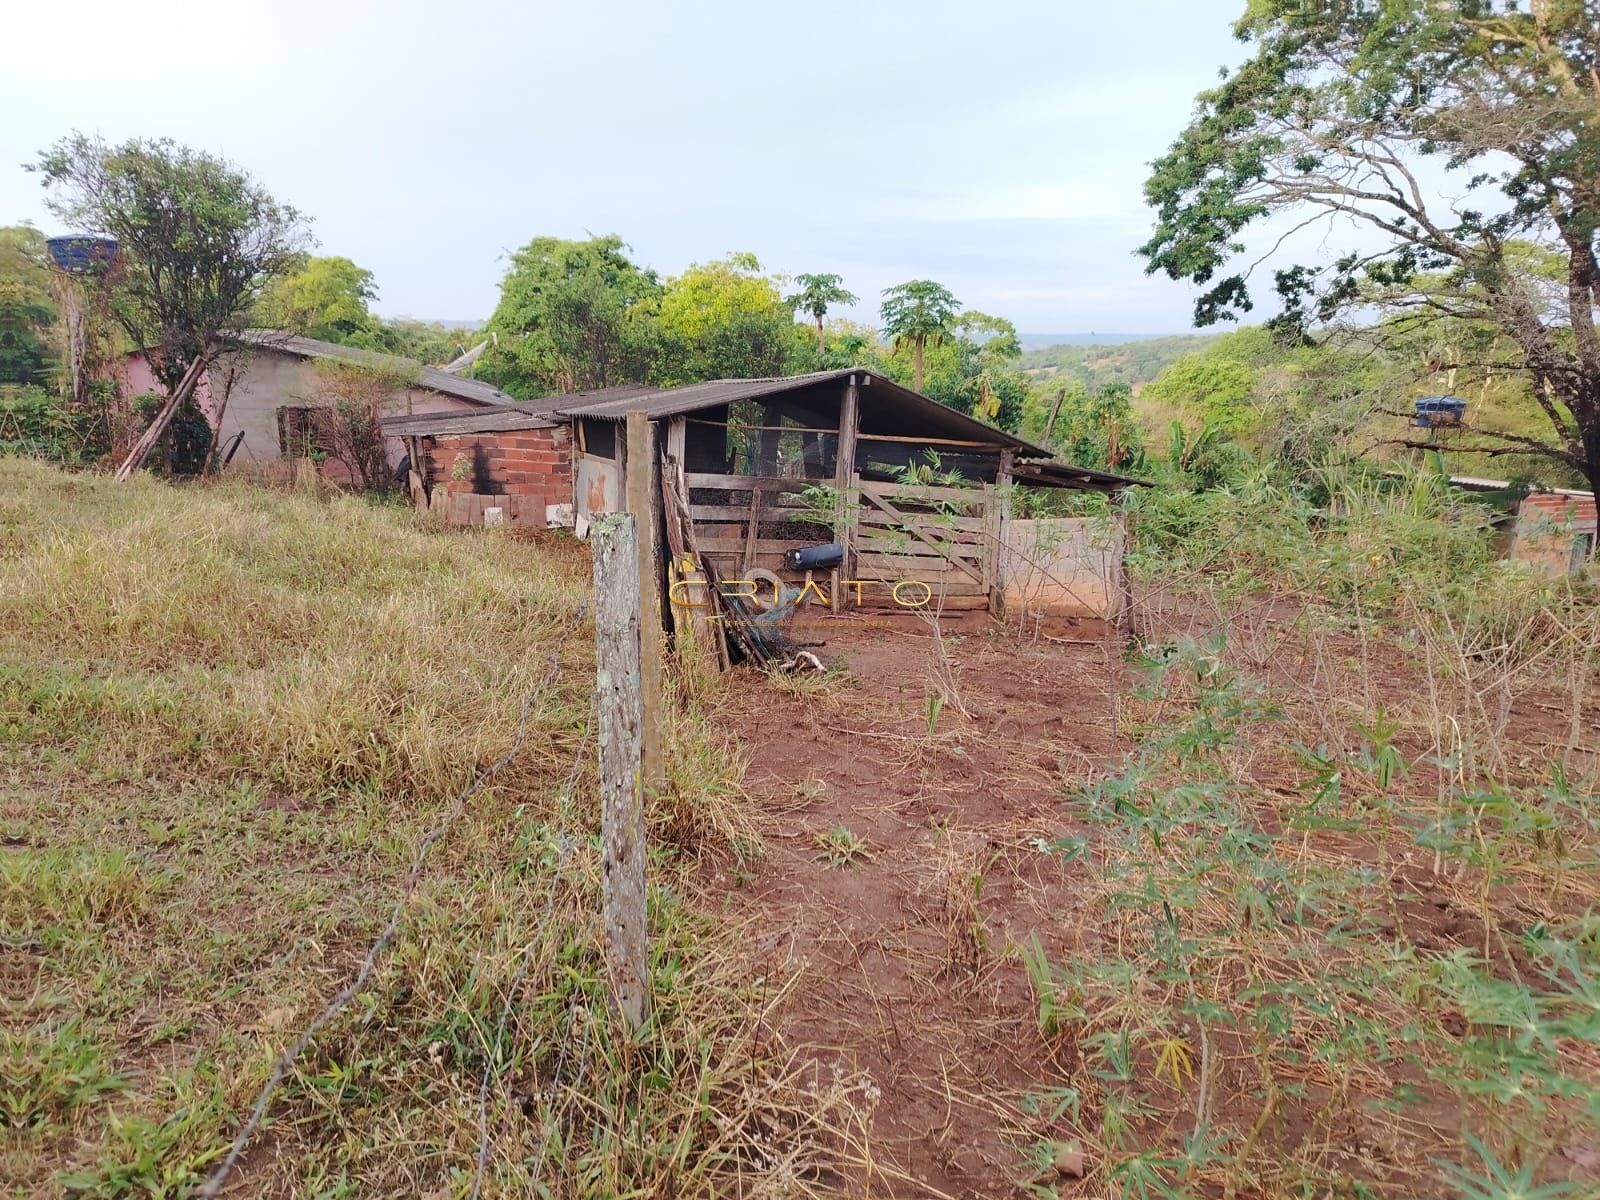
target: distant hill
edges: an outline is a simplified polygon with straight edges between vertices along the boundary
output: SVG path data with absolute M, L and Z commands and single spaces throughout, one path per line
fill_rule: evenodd
M 483 328 L 487 323 L 486 319 L 449 319 L 414 317 L 406 316 L 398 319 L 416 321 L 422 324 L 434 326 L 448 330 L 462 329 L 472 331 L 477 331 Z
M 1081 333 L 1018 333 L 1019 343 L 1025 352 L 1063 346 L 1120 345 L 1125 343 L 1162 339 L 1176 335 L 1136 333 Z
M 1136 391 L 1153 379 L 1168 365 L 1182 356 L 1202 350 L 1219 335 L 1173 335 L 1147 338 L 1130 335 L 1119 342 L 1061 343 L 1025 352 L 1017 364 L 1036 384 L 1047 385 L 1053 382 L 1081 381 L 1090 391 L 1113 382 L 1127 383 Z

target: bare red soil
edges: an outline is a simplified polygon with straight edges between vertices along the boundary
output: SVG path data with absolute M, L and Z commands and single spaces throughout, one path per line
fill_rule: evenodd
M 842 667 L 846 677 L 815 693 L 785 694 L 754 673 L 742 677 L 725 717 L 751 755 L 746 781 L 766 850 L 760 861 L 708 865 L 704 883 L 725 892 L 724 915 L 748 928 L 751 972 L 788 991 L 775 1031 L 820 1081 L 863 1073 L 864 1099 L 873 1109 L 855 1177 L 841 1183 L 851 1195 L 1012 1195 L 1025 1172 L 1012 1104 L 1051 1071 L 1026 970 L 1008 949 L 1035 937 L 1053 957 L 1065 951 L 1068 932 L 1059 917 L 1074 906 L 1071 870 L 1041 844 L 1063 833 L 1065 791 L 1117 757 L 1111 688 L 1123 669 L 1099 626 L 1062 630 L 1072 640 L 1023 643 L 984 617 L 945 624 L 956 689 L 930 730 L 928 703 L 936 643 L 920 620 L 887 627 L 844 619 L 824 625 L 822 655 Z M 864 841 L 860 855 L 840 855 L 838 829 Z

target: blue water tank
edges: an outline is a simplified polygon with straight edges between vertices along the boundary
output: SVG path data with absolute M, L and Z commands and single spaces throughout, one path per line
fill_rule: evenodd
M 47 239 L 47 249 L 56 266 L 67 273 L 82 274 L 98 269 L 106 269 L 115 260 L 118 250 L 118 243 L 114 239 L 82 235 L 71 235 Z
M 1461 425 L 1467 405 L 1465 400 L 1453 396 L 1439 395 L 1418 398 L 1415 402 L 1415 424 L 1424 428 L 1439 427 L 1456 427 Z

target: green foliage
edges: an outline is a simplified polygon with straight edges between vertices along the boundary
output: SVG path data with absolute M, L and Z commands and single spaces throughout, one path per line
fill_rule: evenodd
M 49 333 L 57 312 L 50 290 L 44 235 L 29 225 L 0 227 L 0 385 L 42 385 L 48 382 L 52 366 Z
M 520 398 L 599 388 L 645 379 L 656 339 L 652 312 L 663 291 L 655 272 L 633 264 L 620 237 L 606 234 L 579 242 L 540 236 L 513 253 L 497 307 L 487 328 L 497 341 L 479 362 L 478 375 Z
M 1582 471 L 1600 488 L 1600 338 L 1596 334 L 1598 224 L 1584 198 L 1600 191 L 1600 125 L 1593 120 L 1594 10 L 1589 3 L 1490 6 L 1405 0 L 1382 4 L 1310 5 L 1294 0 L 1254 0 L 1235 30 L 1253 54 L 1198 99 L 1195 117 L 1148 177 L 1145 195 L 1158 214 L 1153 235 L 1141 249 L 1150 269 L 1202 286 L 1194 317 L 1200 325 L 1236 318 L 1253 307 L 1247 269 L 1236 270 L 1247 227 L 1286 212 L 1308 224 L 1336 218 L 1365 232 L 1359 245 L 1327 267 L 1291 265 L 1274 273 L 1283 311 L 1271 325 L 1294 335 L 1376 299 L 1402 307 L 1405 322 L 1427 328 L 1439 318 L 1483 322 L 1503 332 L 1514 349 L 1503 366 L 1531 373 L 1554 438 L 1528 449 Z M 1443 189 L 1450 202 L 1431 200 L 1415 169 L 1419 159 L 1459 172 Z M 1547 261 L 1529 259 L 1530 243 Z
M 1202 424 L 1213 427 L 1228 435 L 1240 434 L 1253 427 L 1256 419 L 1251 404 L 1254 395 L 1255 373 L 1248 364 L 1236 358 L 1210 350 L 1200 354 L 1185 356 L 1168 367 L 1145 391 L 1149 397 L 1172 404 L 1196 414 Z
M 829 308 L 835 305 L 850 304 L 856 301 L 857 297 L 843 287 L 841 276 L 832 273 L 814 274 L 801 273 L 795 277 L 795 283 L 799 285 L 799 291 L 787 297 L 787 303 L 797 311 L 806 313 L 813 318 L 817 329 L 819 354 L 826 351 L 824 321 Z
M 1037 385 L 1077 381 L 1091 392 L 1109 383 L 1124 383 L 1135 389 L 1157 377 L 1164 368 L 1183 355 L 1201 351 L 1214 339 L 1210 336 L 1169 336 L 1111 345 L 1062 345 L 1024 352 L 1017 365 Z
M 32 386 L 0 385 L 0 453 L 29 455 L 65 464 L 77 464 L 95 461 L 108 447 L 104 419 L 106 393 L 113 385 L 96 381 L 91 384 L 88 405 L 80 407 L 70 398 Z
M 297 269 L 274 280 L 263 292 L 255 316 L 255 323 L 265 328 L 286 330 L 329 341 L 377 349 L 379 324 L 367 307 L 378 294 L 373 274 L 345 257 L 302 257 Z
M 755 255 L 735 252 L 722 259 L 690 266 L 683 274 L 669 280 L 657 307 L 658 348 L 653 376 L 665 386 L 719 378 L 756 378 L 782 375 L 795 350 L 799 333 L 794 321 L 792 304 L 781 296 L 782 278 L 764 273 Z
M 905 346 L 911 346 L 913 358 L 912 389 L 923 390 L 923 364 L 926 347 L 942 345 L 949 335 L 960 305 L 948 289 L 931 280 L 914 280 L 884 289 L 880 313 L 884 334 L 897 353 Z
M 1134 410 L 1131 389 L 1125 384 L 1104 384 L 1092 396 L 1079 384 L 1049 390 L 1058 393 L 1060 402 L 1050 434 L 1050 448 L 1066 461 L 1077 465 L 1117 472 L 1140 469 L 1145 455 L 1144 437 Z M 1049 408 L 1055 407 L 1056 398 L 1036 395 L 1032 399 L 1034 411 L 1029 415 L 1047 422 Z M 1042 439 L 1045 431 L 1041 425 L 1032 435 Z
M 276 201 L 254 178 L 226 161 L 167 140 L 133 139 L 116 146 L 76 133 L 59 142 L 31 167 L 53 191 L 47 204 L 60 219 L 76 230 L 118 240 L 122 266 L 108 277 L 110 309 L 137 348 L 146 353 L 160 380 L 173 389 L 195 358 L 215 356 L 223 336 L 244 326 L 264 286 L 296 265 L 307 233 L 299 212 Z

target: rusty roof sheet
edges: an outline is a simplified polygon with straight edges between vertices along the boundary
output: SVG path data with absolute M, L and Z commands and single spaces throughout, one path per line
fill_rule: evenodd
M 1154 486 L 1150 481 L 1079 466 L 1050 459 L 1022 458 L 1014 462 L 1013 473 L 1016 482 L 1027 485 L 1060 487 L 1111 492 L 1118 492 L 1130 486 Z
M 465 411 L 380 417 L 380 426 L 385 436 L 451 436 L 533 429 L 548 429 L 564 424 L 563 420 L 531 411 L 519 403 Z

